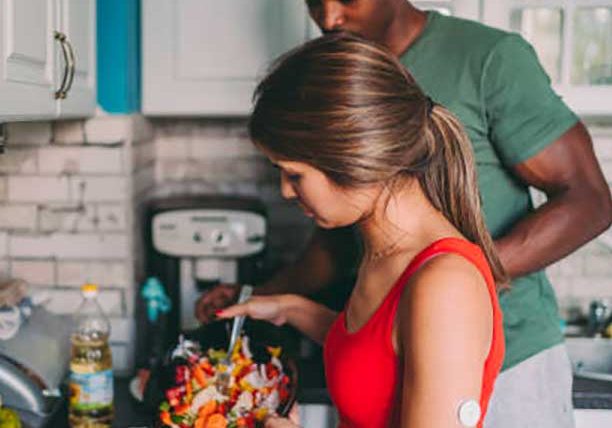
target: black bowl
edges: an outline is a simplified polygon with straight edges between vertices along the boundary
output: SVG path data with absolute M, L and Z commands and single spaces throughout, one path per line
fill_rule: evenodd
M 270 357 L 266 347 L 271 346 L 279 346 L 283 347 L 280 359 L 285 372 L 289 377 L 289 395 L 287 399 L 280 403 L 277 413 L 281 416 L 287 416 L 296 400 L 298 380 L 297 364 L 291 353 L 287 330 L 266 322 L 247 319 L 244 325 L 243 333 L 249 337 L 249 346 L 253 354 L 253 359 L 258 363 L 267 363 Z M 174 378 L 174 367 L 170 356 L 174 346 L 168 350 L 164 359 L 160 366 L 152 369 L 150 378 L 144 393 L 144 404 L 153 411 L 158 412 L 158 407 L 165 398 L 164 393 L 169 387 L 173 386 Z M 228 346 L 231 321 L 224 320 L 211 323 L 184 334 L 185 338 L 198 343 L 204 352 L 209 349 L 224 349 Z

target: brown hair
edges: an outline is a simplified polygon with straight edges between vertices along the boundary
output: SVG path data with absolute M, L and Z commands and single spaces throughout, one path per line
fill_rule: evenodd
M 408 71 L 385 48 L 352 34 L 332 33 L 311 41 L 281 57 L 258 86 L 254 95 L 255 105 L 249 123 L 249 130 L 252 140 L 265 150 L 283 159 L 305 162 L 320 170 L 340 186 L 352 187 L 383 182 L 392 183 L 400 178 L 409 176 L 417 178 L 429 200 L 467 239 L 481 246 L 497 282 L 504 282 L 506 277 L 483 219 L 471 149 L 468 138 L 459 122 L 448 110 L 432 102 L 422 91 Z

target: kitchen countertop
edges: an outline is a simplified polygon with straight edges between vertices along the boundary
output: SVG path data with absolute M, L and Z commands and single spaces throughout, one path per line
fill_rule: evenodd
M 129 378 L 116 378 L 115 383 L 115 415 L 113 427 L 120 428 L 151 427 L 153 422 L 153 416 L 144 410 L 140 404 L 130 396 L 128 389 Z M 305 404 L 331 404 L 325 385 L 322 361 L 315 359 L 299 362 L 300 384 L 298 395 L 298 402 Z M 612 409 L 612 383 L 574 377 L 573 396 L 574 407 L 578 409 Z M 55 428 L 68 428 L 66 416 L 66 409 L 63 409 L 49 426 Z
M 587 379 L 575 376 L 573 384 L 573 403 L 575 408 L 584 409 L 612 409 L 612 382 Z

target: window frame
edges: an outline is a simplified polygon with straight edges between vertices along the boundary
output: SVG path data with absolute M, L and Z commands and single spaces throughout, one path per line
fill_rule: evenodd
M 571 83 L 571 66 L 573 57 L 574 11 L 579 7 L 612 7 L 612 0 L 482 0 L 482 16 L 481 20 L 484 24 L 500 28 L 509 31 L 513 31 L 510 27 L 511 14 L 514 9 L 543 7 L 560 8 L 564 14 L 561 38 L 562 38 L 561 63 L 561 82 L 553 82 L 553 88 L 576 113 L 582 116 L 609 116 L 612 112 L 612 85 L 579 85 Z
M 414 0 L 410 2 L 417 8 L 425 10 L 434 7 L 442 7 L 449 8 L 451 11 L 453 16 L 475 20 L 480 20 L 481 16 L 481 0 Z

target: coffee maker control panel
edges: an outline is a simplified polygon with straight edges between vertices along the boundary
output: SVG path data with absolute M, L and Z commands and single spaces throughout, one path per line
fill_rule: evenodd
M 258 253 L 264 248 L 266 229 L 266 221 L 264 217 L 256 213 L 243 211 L 204 209 L 189 209 L 185 210 L 168 211 L 155 215 L 152 222 L 153 244 L 156 250 L 162 253 L 178 257 L 203 257 L 207 256 L 224 257 L 242 257 Z

